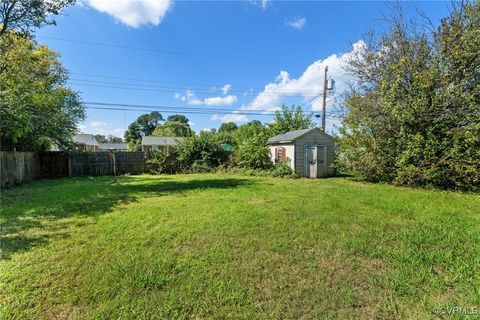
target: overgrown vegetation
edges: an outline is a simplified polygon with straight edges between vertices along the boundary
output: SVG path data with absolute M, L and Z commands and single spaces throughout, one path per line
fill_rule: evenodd
M 474 194 L 420 190 L 354 182 L 341 178 L 306 180 L 292 180 L 207 174 L 203 175 L 169 175 L 122 176 L 113 184 L 111 177 L 79 178 L 38 181 L 1 193 L 0 319 L 43 319 L 52 318 L 75 319 L 151 319 L 210 319 L 443 319 L 446 315 L 435 313 L 435 308 L 451 306 L 480 306 L 480 273 L 478 251 L 480 245 L 479 196 Z
M 265 125 L 255 120 L 239 126 L 234 123 L 225 123 L 221 125 L 218 131 L 212 130 L 208 132 L 204 131 L 194 135 L 188 125 L 188 119 L 184 116 L 181 121 L 173 121 L 173 118 L 162 124 L 158 124 L 152 135 L 186 137 L 175 149 L 169 149 L 154 152 L 152 158 L 147 161 L 150 171 L 156 173 L 194 173 L 213 172 L 219 170 L 223 172 L 235 172 L 239 174 L 281 177 L 297 177 L 288 165 L 283 163 L 274 166 L 271 161 L 269 151 L 266 143 L 269 137 L 289 131 L 307 128 L 313 126 L 312 115 L 303 113 L 301 108 L 293 106 L 291 108 L 284 106 L 275 115 L 274 120 L 271 124 Z M 170 126 L 174 126 L 179 130 L 169 130 Z M 182 130 L 188 128 L 188 132 Z
M 452 3 L 452 13 L 442 21 L 438 29 L 429 31 L 424 25 L 405 21 L 398 9 L 393 17 L 390 31 L 379 36 L 372 33 L 367 42 L 348 63 L 347 69 L 355 76 L 356 84 L 346 100 L 347 115 L 341 129 L 339 162 L 343 169 L 354 175 L 370 181 L 379 181 L 414 186 L 433 186 L 442 188 L 475 189 L 480 187 L 480 2 L 475 2 Z

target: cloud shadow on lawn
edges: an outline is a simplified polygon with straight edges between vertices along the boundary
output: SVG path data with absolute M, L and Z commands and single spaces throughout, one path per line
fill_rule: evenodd
M 155 178 L 147 176 L 143 177 L 121 176 L 117 183 L 112 183 L 112 177 L 97 177 L 69 178 L 37 181 L 2 193 L 1 201 L 2 203 L 0 231 L 0 259 L 8 259 L 12 254 L 27 251 L 35 247 L 48 244 L 51 239 L 69 237 L 69 227 L 95 223 L 90 220 L 82 220 L 82 218 L 96 217 L 113 211 L 115 207 L 134 202 L 143 197 L 156 197 L 174 194 L 183 194 L 196 190 L 219 189 L 229 189 L 254 184 L 252 180 L 237 178 L 220 178 L 212 176 L 212 179 L 194 179 L 176 180 L 176 176 L 166 176 Z M 60 220 L 72 217 L 79 217 L 74 220 Z

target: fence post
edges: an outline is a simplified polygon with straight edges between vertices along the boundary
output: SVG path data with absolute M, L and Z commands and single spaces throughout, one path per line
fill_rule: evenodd
M 116 159 L 115 153 L 116 155 L 116 152 L 114 151 L 112 152 L 113 162 L 113 173 L 116 178 L 117 175 Z

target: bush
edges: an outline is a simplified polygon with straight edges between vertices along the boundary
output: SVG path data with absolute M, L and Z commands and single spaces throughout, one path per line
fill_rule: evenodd
M 240 167 L 225 167 L 221 166 L 217 168 L 216 173 L 229 174 L 245 176 L 268 177 L 272 177 L 287 178 L 291 179 L 299 177 L 290 167 L 287 161 L 283 161 L 276 164 L 269 169 L 256 169 Z
M 281 161 L 275 164 L 273 168 L 270 170 L 271 174 L 271 176 L 275 177 L 290 178 L 296 178 L 298 177 L 297 173 L 292 170 L 290 166 L 290 159 L 286 159 Z
M 186 171 L 191 171 L 193 164 L 197 162 L 202 163 L 201 166 L 205 167 L 214 168 L 218 167 L 219 165 L 227 163 L 229 159 L 229 153 L 225 151 L 215 139 L 215 135 L 208 133 L 202 133 L 200 135 L 196 135 L 185 139 L 178 147 L 178 158 L 182 165 L 183 169 Z M 201 164 L 198 164 L 197 167 Z
M 178 159 L 178 151 L 154 151 L 151 158 L 146 161 L 147 169 L 148 172 L 153 173 L 160 174 L 158 173 L 171 174 L 178 173 L 182 171 L 182 167 L 180 162 Z
M 189 172 L 192 173 L 209 173 L 214 171 L 214 168 L 209 165 L 209 164 L 202 160 L 197 160 L 192 164 L 190 169 Z
M 270 169 L 272 165 L 268 148 L 266 145 L 266 138 L 264 134 L 259 134 L 246 139 L 239 145 L 235 153 L 233 158 L 234 162 L 233 164 L 242 168 L 257 169 Z

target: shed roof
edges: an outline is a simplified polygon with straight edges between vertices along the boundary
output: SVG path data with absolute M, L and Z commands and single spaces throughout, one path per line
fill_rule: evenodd
M 298 130 L 287 132 L 283 134 L 280 134 L 271 138 L 267 140 L 267 144 L 287 143 L 291 143 L 293 142 L 297 139 L 313 131 L 318 130 L 323 134 L 330 138 L 332 137 L 328 135 L 318 128 L 314 127 L 316 128 L 313 128 Z
M 94 146 L 98 146 L 98 143 L 93 134 L 75 134 L 73 138 L 74 143 L 78 144 L 82 144 Z
M 166 146 L 175 146 L 185 138 L 179 137 L 170 137 L 150 136 L 145 136 L 143 137 L 142 138 L 142 145 L 147 145 L 147 146 L 151 145 Z

